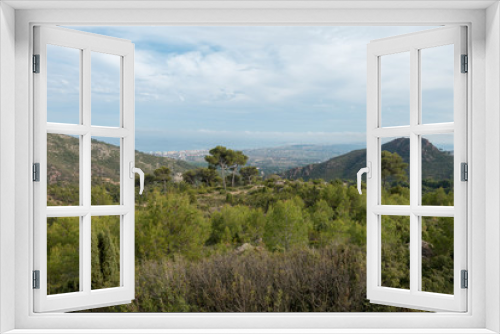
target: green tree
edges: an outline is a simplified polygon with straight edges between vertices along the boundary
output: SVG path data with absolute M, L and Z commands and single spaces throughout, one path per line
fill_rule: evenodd
M 307 245 L 308 241 L 308 235 L 310 224 L 307 215 L 303 210 L 304 204 L 300 198 L 296 197 L 294 199 L 276 202 L 269 210 L 266 216 L 267 220 L 263 240 L 269 250 L 288 250 L 294 247 Z
M 233 151 L 232 154 L 232 159 L 233 163 L 231 167 L 232 173 L 232 178 L 231 183 L 233 188 L 235 185 L 235 177 L 239 167 L 243 166 L 247 163 L 248 159 L 248 155 L 247 157 L 242 151 Z
M 239 205 L 235 206 L 225 205 L 220 212 L 214 212 L 211 217 L 211 230 L 210 243 L 216 244 L 221 243 L 229 239 L 238 243 L 244 243 L 257 242 L 263 237 L 266 220 L 264 215 L 261 209 L 252 209 L 247 206 L 243 206 Z
M 408 178 L 406 170 L 408 168 L 408 164 L 403 161 L 402 157 L 398 154 L 396 152 L 392 153 L 388 151 L 382 151 L 382 159 L 381 163 L 382 173 L 382 179 L 383 185 L 385 188 L 387 180 L 404 181 L 408 182 Z
M 226 190 L 226 186 L 225 173 L 227 169 L 234 164 L 234 160 L 235 156 L 234 151 L 227 148 L 219 145 L 209 151 L 209 155 L 205 156 L 205 161 L 208 162 L 210 167 L 217 168 L 221 168 L 222 179 L 224 190 Z
M 340 231 L 334 231 L 333 225 L 333 221 L 334 211 L 328 204 L 325 200 L 319 200 L 315 205 L 310 208 L 310 217 L 312 224 L 313 229 L 310 234 L 310 238 L 311 244 L 317 246 L 322 247 L 334 239 L 335 233 Z
M 212 186 L 221 180 L 221 177 L 219 176 L 214 168 L 201 168 L 200 170 L 199 168 L 199 173 L 201 181 L 207 186 Z
M 454 202 L 454 193 L 453 191 L 449 191 L 448 195 L 442 187 L 439 188 L 432 192 L 428 192 L 422 196 L 422 204 L 425 205 L 452 206 L 453 206 Z
M 422 217 L 421 223 L 422 229 L 422 287 L 423 291 L 452 294 L 454 289 L 454 263 L 453 259 L 454 255 L 454 219 L 449 217 Z
M 97 289 L 120 286 L 120 256 L 119 252 L 120 218 L 117 216 L 102 216 L 98 217 L 92 217 L 91 230 L 91 283 L 92 289 Z
M 162 167 L 155 170 L 154 169 L 155 181 L 160 182 L 162 182 L 164 187 L 164 191 L 166 192 L 166 185 L 171 179 L 171 172 L 170 168 L 163 166 Z
M 119 185 L 108 183 L 99 185 L 99 184 L 92 183 L 91 192 L 91 205 L 111 205 L 119 203 L 120 194 L 119 193 Z
M 200 174 L 198 169 L 190 169 L 192 170 L 185 171 L 182 175 L 184 181 L 196 187 L 197 186 L 198 186 L 201 181 Z
M 99 253 L 100 270 L 102 274 L 103 287 L 115 287 L 119 286 L 120 280 L 120 257 L 115 245 L 111 237 L 109 229 L 105 229 L 99 233 L 97 237 Z
M 101 288 L 103 285 L 103 277 L 101 269 L 100 261 L 100 257 L 98 237 L 96 233 L 91 233 L 91 286 L 93 289 L 97 288 Z
M 208 238 L 209 234 L 209 225 L 202 211 L 198 210 L 197 206 L 191 203 L 189 195 L 185 193 L 170 193 L 162 194 L 158 190 L 154 190 L 148 194 L 149 199 L 146 204 L 136 209 L 136 255 L 138 259 L 160 259 L 171 258 L 175 255 L 178 254 L 191 258 L 197 258 L 203 256 L 203 246 Z
M 79 252 L 78 248 L 79 238 L 79 217 L 62 217 L 60 218 L 47 218 L 47 294 L 53 294 L 79 291 Z
M 410 289 L 410 254 L 409 250 L 410 240 L 410 219 L 406 216 L 382 216 L 381 223 L 381 250 L 382 264 L 381 273 L 382 285 L 387 287 Z
M 183 177 L 184 181 L 194 186 L 198 186 L 201 183 L 207 186 L 212 186 L 218 182 L 222 179 L 217 174 L 216 170 L 213 168 L 198 168 L 196 169 L 189 170 L 183 173 Z
M 240 174 L 244 179 L 246 183 L 250 184 L 253 177 L 255 177 L 259 174 L 259 170 L 256 167 L 252 166 L 248 166 L 240 169 Z

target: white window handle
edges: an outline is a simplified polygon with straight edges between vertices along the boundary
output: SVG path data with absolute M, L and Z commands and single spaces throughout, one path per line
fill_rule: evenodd
M 141 169 L 134 167 L 134 163 L 132 162 L 129 163 L 130 178 L 133 179 L 135 178 L 135 173 L 138 173 L 140 177 L 140 189 L 139 194 L 142 195 L 144 188 L 144 173 Z
M 367 164 L 368 166 L 364 168 L 361 168 L 357 173 L 357 187 L 359 194 L 362 194 L 361 185 L 361 177 L 363 173 L 367 173 L 367 178 L 371 178 L 371 162 L 368 162 Z

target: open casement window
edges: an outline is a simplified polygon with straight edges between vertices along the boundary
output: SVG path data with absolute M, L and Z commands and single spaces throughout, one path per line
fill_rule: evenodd
M 467 269 L 467 183 L 462 178 L 467 162 L 467 67 L 466 28 L 454 26 L 373 41 L 368 45 L 367 118 L 367 279 L 367 298 L 373 303 L 425 310 L 463 312 L 467 310 L 467 291 L 462 285 L 462 277 Z M 446 144 L 448 149 L 437 149 L 439 142 Z M 405 152 L 403 157 L 394 156 L 396 152 Z
M 34 248 L 34 312 L 62 312 L 128 303 L 134 298 L 134 170 L 134 58 L 134 45 L 129 41 L 55 27 L 37 26 L 34 30 L 34 53 L 33 76 L 34 88 Z M 102 165 L 112 171 L 103 176 Z M 55 169 L 54 161 L 64 168 Z M 115 141 L 119 148 L 108 144 Z M 62 151 L 54 147 L 65 147 Z M 115 196 L 110 195 L 112 189 Z

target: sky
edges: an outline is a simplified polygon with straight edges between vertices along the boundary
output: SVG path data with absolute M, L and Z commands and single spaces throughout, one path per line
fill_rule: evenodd
M 280 146 L 290 144 L 331 144 L 364 143 L 366 139 L 366 46 L 372 40 L 425 30 L 433 27 L 290 27 L 282 26 L 258 27 L 254 26 L 240 27 L 99 27 L 69 27 L 69 28 L 131 40 L 135 45 L 136 149 L 147 152 L 192 149 L 207 149 L 219 144 L 235 149 Z M 48 121 L 78 123 L 78 51 L 52 46 L 48 52 Z M 422 98 L 424 123 L 448 121 L 453 108 L 452 90 L 453 70 L 449 65 L 450 46 L 440 50 L 426 50 L 422 60 Z M 118 126 L 119 117 L 119 57 L 92 53 L 92 125 Z M 409 66 L 407 54 L 388 56 L 382 60 L 382 126 L 406 125 L 409 121 Z

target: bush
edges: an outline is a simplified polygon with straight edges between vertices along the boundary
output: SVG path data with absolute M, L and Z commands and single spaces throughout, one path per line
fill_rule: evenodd
M 136 299 L 127 305 L 100 309 L 95 311 L 160 312 L 325 312 L 410 311 L 405 309 L 370 304 L 365 297 L 366 285 L 365 256 L 364 250 L 355 246 L 338 246 L 316 250 L 305 249 L 282 253 L 272 253 L 261 249 L 239 255 L 228 253 L 224 255 L 216 255 L 197 262 L 187 261 L 182 258 L 165 261 L 148 261 L 138 266 L 136 278 Z

